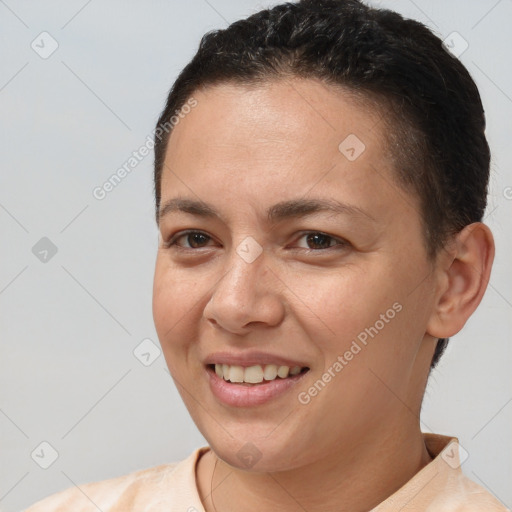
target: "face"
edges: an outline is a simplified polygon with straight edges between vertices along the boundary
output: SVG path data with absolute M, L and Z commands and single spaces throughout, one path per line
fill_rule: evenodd
M 376 438 L 376 433 L 417 422 L 410 410 L 418 411 L 435 340 L 425 332 L 433 302 L 432 268 L 425 251 L 417 198 L 396 185 L 384 138 L 385 127 L 376 112 L 357 104 L 345 93 L 312 80 L 293 79 L 255 86 L 217 85 L 193 95 L 198 104 L 176 125 L 169 140 L 161 186 L 160 240 L 154 280 L 153 317 L 169 370 L 195 423 L 219 457 L 233 466 L 250 469 L 243 455 L 252 454 L 259 459 L 254 471 L 286 470 L 333 456 L 350 456 L 360 445 Z M 278 368 L 288 366 L 295 375 L 272 378 Z M 242 377 L 255 383 L 238 383 Z

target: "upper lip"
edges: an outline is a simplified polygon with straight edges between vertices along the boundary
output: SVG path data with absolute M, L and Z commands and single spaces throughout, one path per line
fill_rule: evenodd
M 246 351 L 238 353 L 224 351 L 210 354 L 204 359 L 204 365 L 217 364 L 238 365 L 243 367 L 247 367 L 257 365 L 275 364 L 281 366 L 295 367 L 297 366 L 302 368 L 309 367 L 306 363 L 275 354 L 258 351 Z

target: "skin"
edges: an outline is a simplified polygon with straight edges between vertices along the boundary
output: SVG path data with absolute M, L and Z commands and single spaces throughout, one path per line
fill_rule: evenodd
M 211 203 L 221 214 L 221 218 L 207 218 L 176 211 L 159 219 L 160 239 L 154 278 L 153 309 L 155 324 L 169 370 L 192 417 L 213 450 L 201 458 L 196 469 L 199 491 L 207 511 L 248 511 L 267 507 L 281 510 L 364 511 L 376 506 L 398 489 L 431 460 L 420 431 L 419 411 L 437 338 L 451 336 L 460 330 L 480 301 L 488 281 L 494 252 L 492 236 L 485 224 L 475 223 L 462 230 L 433 262 L 426 257 L 418 198 L 397 186 L 378 113 L 354 102 L 348 94 L 314 80 L 293 78 L 251 87 L 221 84 L 194 93 L 198 105 L 173 129 L 168 145 L 161 188 L 162 203 L 179 196 Z M 293 389 L 265 404 L 254 407 L 229 407 L 219 402 L 211 392 L 203 363 L 206 356 L 217 351 L 240 352 L 253 348 L 307 362 L 310 370 Z M 337 200 L 355 206 L 367 214 L 336 214 L 325 212 L 269 223 L 265 215 L 266 208 L 286 199 L 314 198 Z M 306 406 L 298 401 L 298 393 L 308 390 L 366 328 L 372 326 L 397 302 L 402 308 Z M 248 264 L 235 250 L 248 235 L 254 238 L 264 250 L 256 260 Z M 365 150 L 352 162 L 337 147 L 351 133 L 365 143 Z M 236 454 L 248 441 L 257 447 L 262 457 L 253 467 L 246 467 Z M 165 247 L 164 242 L 187 228 L 203 232 L 206 238 L 179 237 L 177 246 Z M 311 241 L 306 234 L 320 232 L 332 237 Z

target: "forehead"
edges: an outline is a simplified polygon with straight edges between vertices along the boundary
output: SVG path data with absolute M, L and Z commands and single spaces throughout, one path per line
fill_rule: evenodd
M 328 146 L 337 150 L 338 143 L 351 134 L 356 135 L 371 149 L 386 149 L 382 118 L 375 101 L 337 86 L 329 86 L 316 79 L 283 78 L 278 80 L 248 85 L 225 83 L 207 87 L 193 94 L 198 105 L 173 129 L 168 146 L 174 146 L 174 152 L 179 139 L 184 135 L 200 147 L 208 144 L 219 147 L 230 145 L 248 151 L 262 144 L 272 145 L 282 144 L 281 150 L 303 154 L 315 151 L 314 143 L 322 149 Z
M 285 79 L 263 84 L 247 86 L 232 84 L 214 85 L 193 94 L 197 104 L 175 127 L 169 140 L 162 178 L 162 201 L 176 195 L 191 192 L 201 198 L 216 196 L 225 200 L 225 189 L 236 191 L 237 200 L 253 204 L 265 198 L 272 204 L 284 199 L 305 197 L 309 194 L 334 197 L 346 203 L 358 204 L 363 209 L 370 207 L 375 214 L 385 213 L 391 201 L 396 207 L 396 195 L 407 195 L 396 184 L 386 141 L 386 123 L 382 122 L 382 114 L 370 102 L 364 103 L 347 92 L 311 79 Z M 229 204 L 219 205 L 228 208 Z

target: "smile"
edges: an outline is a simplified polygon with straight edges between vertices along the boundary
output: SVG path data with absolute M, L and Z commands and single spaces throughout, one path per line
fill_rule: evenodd
M 290 389 L 309 372 L 309 368 L 297 366 L 292 367 L 281 365 L 269 364 L 244 367 L 237 365 L 218 364 L 208 364 L 206 368 L 211 392 L 222 404 L 234 407 L 248 407 L 261 405 L 285 394 Z
M 239 383 L 258 384 L 267 381 L 272 381 L 278 378 L 284 379 L 289 376 L 295 376 L 308 369 L 299 366 L 289 367 L 290 366 L 272 364 L 260 365 L 255 365 L 244 367 L 239 365 L 215 364 L 214 367 L 216 375 L 226 381 L 234 383 Z

